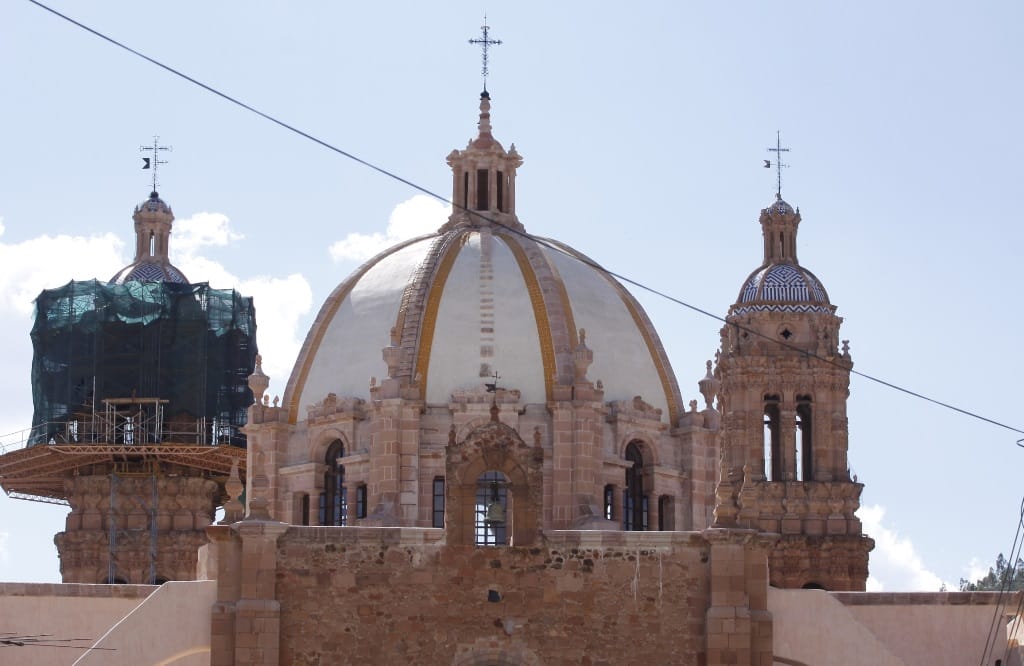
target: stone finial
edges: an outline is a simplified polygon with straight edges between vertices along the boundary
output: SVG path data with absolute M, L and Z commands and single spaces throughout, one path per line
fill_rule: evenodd
M 697 412 L 697 408 L 698 404 L 696 400 L 692 400 L 689 402 L 690 412 L 695 413 Z
M 842 340 L 842 352 L 843 358 L 849 359 L 850 355 L 850 345 L 849 340 Z
M 229 498 L 224 504 L 224 516 L 219 524 L 232 524 L 238 521 L 243 517 L 244 511 L 244 507 L 239 499 L 244 491 L 244 486 L 241 482 L 238 467 L 238 459 L 232 460 L 232 467 L 225 485 L 225 490 Z
M 497 405 L 496 400 L 494 400 L 490 409 L 491 422 L 497 423 L 500 421 L 499 418 L 500 409 Z
M 579 331 L 579 342 L 574 353 L 575 377 L 575 381 L 586 381 L 587 371 L 592 363 L 594 354 L 586 345 L 586 330 L 581 328 Z
M 248 384 L 253 394 L 256 404 L 260 403 L 266 390 L 269 386 L 269 377 L 262 371 L 262 356 L 257 354 L 255 358 L 255 368 L 248 378 Z
M 280 397 L 276 395 L 275 395 L 273 399 L 273 407 L 277 408 L 279 405 L 280 401 Z
M 705 400 L 707 409 L 714 409 L 714 401 L 721 387 L 721 382 L 714 375 L 712 371 L 712 360 L 706 362 L 706 376 L 698 382 L 699 389 Z
M 262 397 L 262 402 L 263 406 L 268 407 L 269 407 L 270 396 L 266 394 L 265 393 Z

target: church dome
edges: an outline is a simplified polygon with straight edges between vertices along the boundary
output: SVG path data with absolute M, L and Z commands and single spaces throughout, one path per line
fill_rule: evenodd
M 501 387 L 521 391 L 521 403 L 547 403 L 559 386 L 573 385 L 575 352 L 582 344 L 594 354 L 586 376 L 592 381 L 603 380 L 605 400 L 627 400 L 637 396 L 660 410 L 666 421 L 680 412 L 679 390 L 658 336 L 639 303 L 617 281 L 573 249 L 551 240 L 526 238 L 501 227 L 461 225 L 397 245 L 367 262 L 336 288 L 323 305 L 301 351 L 284 396 L 292 421 L 304 420 L 306 408 L 332 394 L 369 399 L 371 384 L 393 379 L 416 387 L 428 404 L 448 404 L 455 392 L 477 390 L 499 372 Z
M 819 279 L 809 270 L 799 264 L 796 251 L 796 235 L 801 218 L 799 209 L 795 209 L 777 194 L 775 201 L 761 211 L 760 219 L 764 240 L 764 260 L 761 266 L 748 276 L 741 287 L 736 303 L 731 309 L 730 314 L 743 314 L 759 311 L 810 312 L 835 312 L 827 293 Z
M 508 153 L 495 141 L 471 141 L 465 150 L 448 155 L 453 174 L 455 209 L 448 222 L 435 233 L 403 242 L 371 259 L 335 288 L 322 307 L 298 357 L 283 398 L 292 423 L 305 420 L 307 409 L 330 395 L 370 399 L 373 385 L 376 397 L 412 394 L 430 404 L 448 405 L 456 395 L 480 391 L 498 373 L 499 387 L 520 392 L 520 404 L 544 404 L 555 399 L 571 399 L 574 382 L 602 380 L 605 401 L 641 399 L 661 412 L 662 421 L 673 423 L 682 410 L 678 386 L 659 338 L 641 306 L 620 283 L 580 253 L 559 242 L 525 235 L 515 213 L 515 170 L 523 160 L 513 147 Z M 489 97 L 481 100 L 480 135 L 490 137 Z
M 136 237 L 136 253 L 133 262 L 119 271 L 109 280 L 109 284 L 123 284 L 127 282 L 166 282 L 187 284 L 188 280 L 181 271 L 169 262 L 169 239 L 174 218 L 172 210 L 159 196 L 158 192 L 154 190 L 149 197 L 136 207 L 133 215 Z
M 828 295 L 818 279 L 808 270 L 793 264 L 775 264 L 760 268 L 750 275 L 745 282 L 738 299 L 738 303 L 786 303 L 829 304 Z

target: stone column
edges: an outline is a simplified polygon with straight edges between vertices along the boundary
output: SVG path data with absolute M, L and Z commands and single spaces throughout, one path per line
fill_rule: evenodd
M 758 534 L 755 530 L 721 529 L 712 528 L 704 531 L 703 535 L 710 547 L 710 604 L 707 610 L 705 623 L 707 666 L 772 666 L 772 617 L 767 607 L 768 574 L 767 551 L 772 539 Z
M 280 659 L 281 621 L 281 604 L 276 597 L 276 575 L 278 568 L 278 538 L 289 530 L 285 523 L 248 519 L 230 526 L 210 526 L 206 532 L 217 551 L 211 559 L 217 563 L 217 599 L 212 609 L 210 655 L 210 666 L 227 666 L 233 664 L 250 664 L 258 666 L 277 665 Z

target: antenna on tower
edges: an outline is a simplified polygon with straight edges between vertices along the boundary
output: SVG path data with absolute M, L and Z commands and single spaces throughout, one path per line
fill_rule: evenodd
M 160 160 L 159 155 L 160 151 L 173 151 L 173 146 L 163 146 L 159 145 L 159 137 L 154 135 L 152 146 L 143 145 L 139 147 L 141 152 L 151 152 L 153 157 L 142 157 L 144 163 L 142 169 L 152 169 L 152 192 L 156 194 L 158 183 L 158 165 L 167 164 L 167 160 Z
M 490 39 L 489 34 L 490 27 L 487 24 L 487 18 L 485 13 L 484 19 L 484 23 L 481 27 L 482 34 L 482 38 L 474 38 L 469 40 L 470 45 L 480 45 L 482 53 L 482 64 L 481 73 L 483 80 L 483 84 L 484 92 L 487 93 L 486 85 L 488 73 L 488 55 L 490 47 L 503 44 L 501 40 Z
M 783 148 L 781 145 L 780 131 L 777 131 L 777 145 L 773 148 L 768 148 L 767 151 L 776 153 L 776 158 L 775 163 L 777 174 L 777 190 L 776 195 L 778 199 L 781 199 L 781 178 L 782 168 L 788 168 L 790 165 L 782 163 L 781 156 L 781 152 L 789 152 L 790 148 Z M 766 159 L 764 162 L 764 168 L 771 168 L 772 164 L 771 160 Z

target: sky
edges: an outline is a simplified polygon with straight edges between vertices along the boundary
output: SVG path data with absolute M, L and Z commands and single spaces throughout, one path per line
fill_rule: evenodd
M 701 309 L 724 316 L 747 275 L 762 262 L 758 212 L 775 198 L 775 172 L 762 167 L 779 130 L 786 153 L 781 194 L 804 216 L 798 240 L 800 261 L 821 279 L 838 311 L 858 371 L 1020 430 L 1020 336 L 1021 158 L 1024 148 L 1021 118 L 1024 5 L 1018 2 L 639 2 L 453 2 L 293 3 L 183 0 L 173 3 L 49 1 L 50 6 L 123 43 L 353 155 L 447 198 L 451 176 L 444 157 L 475 135 L 480 81 L 480 51 L 471 46 L 486 10 L 494 39 L 488 80 L 495 136 L 524 155 L 517 181 L 517 213 L 529 232 L 562 240 L 614 271 Z M 0 86 L 0 371 L 0 443 L 10 444 L 31 421 L 30 385 L 32 301 L 39 291 L 77 279 L 107 279 L 132 258 L 132 210 L 152 189 L 139 147 L 158 137 L 174 150 L 161 154 L 159 193 L 175 210 L 171 260 L 191 279 L 255 297 L 260 348 L 273 395 L 282 392 L 299 346 L 326 295 L 373 251 L 441 224 L 445 204 L 269 122 L 84 31 L 25 0 L 0 3 Z M 978 577 L 1014 543 L 1021 501 L 1019 432 L 980 420 L 855 375 L 849 403 L 851 469 L 865 485 L 860 516 L 874 541 L 869 590 L 934 590 Z M 0 581 L 60 581 L 53 535 L 62 529 L 66 508 L 0 496 Z M 697 383 L 718 346 L 719 321 L 634 288 L 660 334 L 687 402 L 698 397 Z

